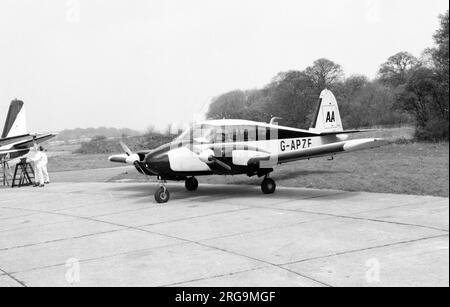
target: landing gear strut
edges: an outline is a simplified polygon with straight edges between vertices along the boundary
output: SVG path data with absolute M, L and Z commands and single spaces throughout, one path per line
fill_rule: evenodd
M 262 182 L 261 185 L 261 189 L 264 194 L 271 194 L 275 192 L 276 186 L 275 181 L 270 178 L 269 178 L 266 176 Z
M 155 199 L 158 203 L 164 203 L 168 202 L 170 198 L 170 194 L 166 187 L 166 181 L 164 180 L 160 180 L 160 186 L 154 195 Z
M 186 190 L 190 191 L 194 191 L 197 190 L 198 186 L 198 182 L 196 178 L 195 177 L 191 177 L 187 179 L 186 178 L 185 185 Z

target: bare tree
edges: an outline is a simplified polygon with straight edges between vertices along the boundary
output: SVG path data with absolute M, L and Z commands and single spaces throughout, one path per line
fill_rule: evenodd
M 311 79 L 319 89 L 329 88 L 333 86 L 336 82 L 341 81 L 344 75 L 342 67 L 338 64 L 330 60 L 323 58 L 314 61 L 312 66 L 306 68 L 305 72 Z
M 407 82 L 408 76 L 412 69 L 416 67 L 419 63 L 418 59 L 411 54 L 407 52 L 400 52 L 390 57 L 389 57 L 387 61 L 381 65 L 378 73 L 381 81 L 386 84 L 396 87 Z

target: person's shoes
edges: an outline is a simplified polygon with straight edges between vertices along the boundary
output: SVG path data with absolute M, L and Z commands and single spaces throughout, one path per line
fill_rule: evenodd
M 49 182 L 50 181 L 46 182 L 43 184 L 47 184 L 47 185 L 51 183 Z
M 35 187 L 39 187 L 39 184 L 36 183 L 32 186 Z
M 45 186 L 46 185 L 43 184 L 39 185 L 40 188 L 45 187 Z

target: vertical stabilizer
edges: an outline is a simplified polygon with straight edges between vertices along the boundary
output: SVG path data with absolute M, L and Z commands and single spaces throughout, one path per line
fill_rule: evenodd
M 334 132 L 343 131 L 341 119 L 337 102 L 335 97 L 331 91 L 326 89 L 321 92 L 318 107 L 315 116 L 310 129 L 316 132 Z
M 10 105 L 5 124 L 2 134 L 1 138 L 4 138 L 17 136 L 27 134 L 26 117 L 26 113 L 23 101 L 17 100 L 13 100 Z

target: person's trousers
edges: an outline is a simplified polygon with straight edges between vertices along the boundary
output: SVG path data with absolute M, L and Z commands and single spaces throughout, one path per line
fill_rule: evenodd
M 50 182 L 49 174 L 48 173 L 47 169 L 47 165 L 43 165 L 45 166 L 42 166 L 42 174 L 44 183 L 46 183 Z
M 45 180 L 44 182 L 43 167 L 41 165 L 37 165 L 35 168 L 35 180 L 37 184 L 44 185 Z

